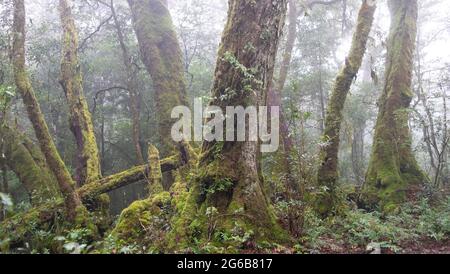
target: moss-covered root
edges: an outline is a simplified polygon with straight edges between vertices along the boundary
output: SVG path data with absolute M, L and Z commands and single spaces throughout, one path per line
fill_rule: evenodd
M 336 202 L 335 193 L 336 184 L 338 179 L 338 153 L 340 141 L 340 133 L 344 107 L 347 96 L 353 82 L 361 66 L 370 32 L 372 27 L 376 5 L 373 1 L 364 0 L 359 12 L 356 29 L 354 34 L 351 48 L 344 67 L 338 75 L 335 81 L 330 102 L 328 106 L 325 127 L 325 138 L 329 144 L 321 149 L 321 165 L 318 171 L 318 179 L 319 191 L 316 198 L 316 209 L 319 214 L 323 216 L 329 215 L 332 212 Z
M 142 247 L 146 246 L 150 249 L 164 248 L 161 244 L 164 240 L 164 236 L 168 228 L 170 228 L 169 223 L 170 215 L 172 211 L 171 202 L 172 198 L 169 192 L 162 192 L 148 199 L 135 202 L 122 212 L 117 224 L 111 234 L 119 246 L 123 247 L 137 245 Z
M 258 180 L 251 176 L 243 167 L 239 168 L 218 162 L 210 164 L 195 171 L 198 175 L 191 182 L 190 191 L 177 200 L 177 205 L 179 212 L 172 220 L 173 229 L 167 240 L 169 250 L 186 250 L 194 246 L 203 247 L 208 245 L 225 249 L 218 252 L 234 252 L 245 247 L 245 244 L 267 242 L 285 243 L 289 241 L 289 236 L 279 225 L 273 211 L 266 198 Z M 240 172 L 246 173 L 246 179 L 241 179 L 244 175 Z
M 407 199 L 408 190 L 428 180 L 418 165 L 411 147 L 412 139 L 408 123 L 408 111 L 413 95 L 411 88 L 413 64 L 413 58 L 417 28 L 418 5 L 416 0 L 388 0 L 391 16 L 391 27 L 388 48 L 385 87 L 380 102 L 380 108 L 375 132 L 373 149 L 365 184 L 361 198 L 367 207 L 379 206 L 386 211 L 392 211 Z

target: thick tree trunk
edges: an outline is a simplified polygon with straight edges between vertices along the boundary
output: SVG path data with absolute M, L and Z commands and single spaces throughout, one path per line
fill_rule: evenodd
M 113 17 L 118 39 L 122 52 L 122 56 L 125 68 L 127 72 L 127 76 L 126 85 L 129 92 L 130 100 L 130 108 L 132 116 L 133 134 L 132 132 L 133 139 L 133 143 L 135 148 L 137 159 L 138 164 L 144 164 L 144 159 L 140 142 L 141 142 L 140 112 L 139 94 L 137 81 L 136 76 L 136 72 L 133 68 L 131 57 L 127 46 L 125 42 L 123 31 L 117 16 L 116 11 L 114 7 L 114 1 L 111 0 L 110 7 Z
M 25 6 L 23 0 L 14 0 L 14 18 L 13 31 L 14 35 L 13 48 L 13 60 L 14 74 L 17 90 L 21 95 L 27 110 L 29 118 L 33 126 L 36 136 L 39 141 L 40 146 L 48 164 L 58 183 L 59 189 L 63 195 L 68 217 L 68 221 L 75 221 L 79 211 L 82 207 L 81 201 L 75 189 L 75 183 L 61 158 L 51 137 L 48 128 L 36 97 L 26 70 L 25 59 Z
M 59 0 L 59 9 L 63 32 L 63 48 L 61 66 L 61 78 L 60 82 L 65 93 L 69 107 L 70 123 L 70 127 L 77 144 L 77 162 L 76 181 L 80 185 L 101 179 L 101 172 L 99 154 L 91 116 L 84 94 L 82 83 L 82 75 L 81 68 L 78 57 L 78 36 L 69 1 L 67 0 Z
M 245 142 L 205 142 L 197 176 L 192 185 L 186 207 L 180 222 L 176 224 L 176 230 L 182 229 L 187 236 L 194 232 L 189 230 L 194 220 L 201 223 L 200 227 L 203 239 L 208 239 L 209 230 L 204 217 L 208 208 L 216 208 L 218 212 L 218 227 L 232 229 L 236 224 L 254 232 L 256 239 L 281 239 L 285 234 L 280 230 L 264 193 L 261 178 L 258 173 L 259 167 L 259 143 L 246 140 Z M 229 4 L 228 20 L 222 38 L 212 91 L 213 100 L 210 105 L 220 106 L 224 111 L 227 106 L 257 106 L 264 102 L 272 81 L 275 57 L 279 40 L 282 34 L 287 6 L 286 0 L 279 1 L 263 0 L 258 1 L 232 0 Z M 236 123 L 233 129 L 236 133 L 237 127 Z M 224 132 L 228 131 L 225 125 Z
M 329 144 L 321 149 L 321 165 L 318 172 L 318 184 L 320 188 L 320 193 L 317 198 L 317 211 L 323 215 L 328 215 L 333 209 L 335 202 L 335 190 L 338 177 L 338 154 L 340 142 L 340 133 L 344 107 L 347 96 L 353 82 L 361 66 L 370 32 L 372 27 L 376 6 L 373 1 L 363 0 L 362 5 L 359 12 L 356 29 L 353 37 L 352 46 L 344 67 L 336 78 L 330 101 L 328 107 L 325 123 L 325 127 L 324 138 Z
M 412 100 L 413 94 L 411 90 L 413 63 L 413 58 L 417 28 L 418 7 L 417 0 L 388 0 L 391 17 L 391 25 L 386 66 L 385 87 L 379 103 L 380 107 L 375 133 L 371 159 L 366 177 L 366 182 L 362 193 L 363 200 L 368 207 L 379 205 L 384 211 L 390 211 L 406 200 L 408 190 L 413 186 L 429 181 L 418 165 L 411 148 L 412 138 L 408 124 L 408 109 Z
M 176 145 L 171 138 L 171 127 L 172 123 L 171 114 L 173 108 L 180 105 L 187 106 L 186 97 L 186 86 L 184 76 L 183 57 L 173 25 L 171 17 L 165 1 L 157 0 L 127 0 L 131 9 L 134 27 L 139 43 L 142 59 L 152 79 L 155 92 L 156 104 L 156 112 L 158 116 L 159 127 L 158 128 L 160 141 L 162 145 L 160 150 L 163 156 L 173 155 Z
M 17 176 L 29 195 L 31 203 L 36 205 L 58 196 L 57 185 L 55 178 L 46 164 L 44 156 L 40 150 L 27 137 L 16 130 L 7 126 L 3 126 L 0 130 L 3 140 L 3 151 L 5 158 L 5 166 L 7 165 Z

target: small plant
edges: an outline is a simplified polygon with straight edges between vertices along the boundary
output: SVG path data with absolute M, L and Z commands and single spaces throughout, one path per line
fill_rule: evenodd
M 60 236 L 54 237 L 54 240 L 61 243 L 63 248 L 63 251 L 72 254 L 80 254 L 87 253 L 92 248 L 89 244 L 92 239 L 92 232 L 88 229 L 74 229 L 67 232 L 66 236 Z
M 223 179 L 220 179 L 215 181 L 206 191 L 208 194 L 212 194 L 222 192 L 226 192 L 232 188 L 234 184 L 232 180 L 227 178 Z

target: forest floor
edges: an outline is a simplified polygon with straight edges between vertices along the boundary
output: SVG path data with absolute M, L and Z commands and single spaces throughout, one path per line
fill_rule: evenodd
M 380 251 L 381 254 L 450 254 L 450 240 L 441 241 L 437 241 L 433 239 L 428 239 L 425 238 L 415 241 L 404 242 L 394 249 L 388 248 L 381 248 Z M 377 251 L 365 249 L 360 247 L 353 247 L 349 245 L 343 245 L 337 242 L 333 241 L 333 239 L 329 239 L 328 245 L 320 249 L 319 253 L 324 254 L 369 254 Z

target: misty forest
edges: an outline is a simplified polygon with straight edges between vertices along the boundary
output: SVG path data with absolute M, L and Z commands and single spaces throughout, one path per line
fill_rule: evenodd
M 29 254 L 343 254 L 450 253 L 450 5 L 448 0 L 74 0 L 0 0 L 0 253 Z M 197 98 L 207 105 L 224 110 L 230 107 L 269 106 L 266 118 L 278 121 L 267 129 L 279 136 L 279 147 L 274 153 L 261 151 L 267 139 L 222 140 L 216 139 L 173 138 L 173 108 L 186 105 L 204 123 L 213 120 L 194 107 Z M 223 123 L 223 132 L 242 129 L 239 122 Z M 249 124 L 244 123 L 244 136 L 252 134 Z M 246 113 L 243 122 L 251 119 Z

